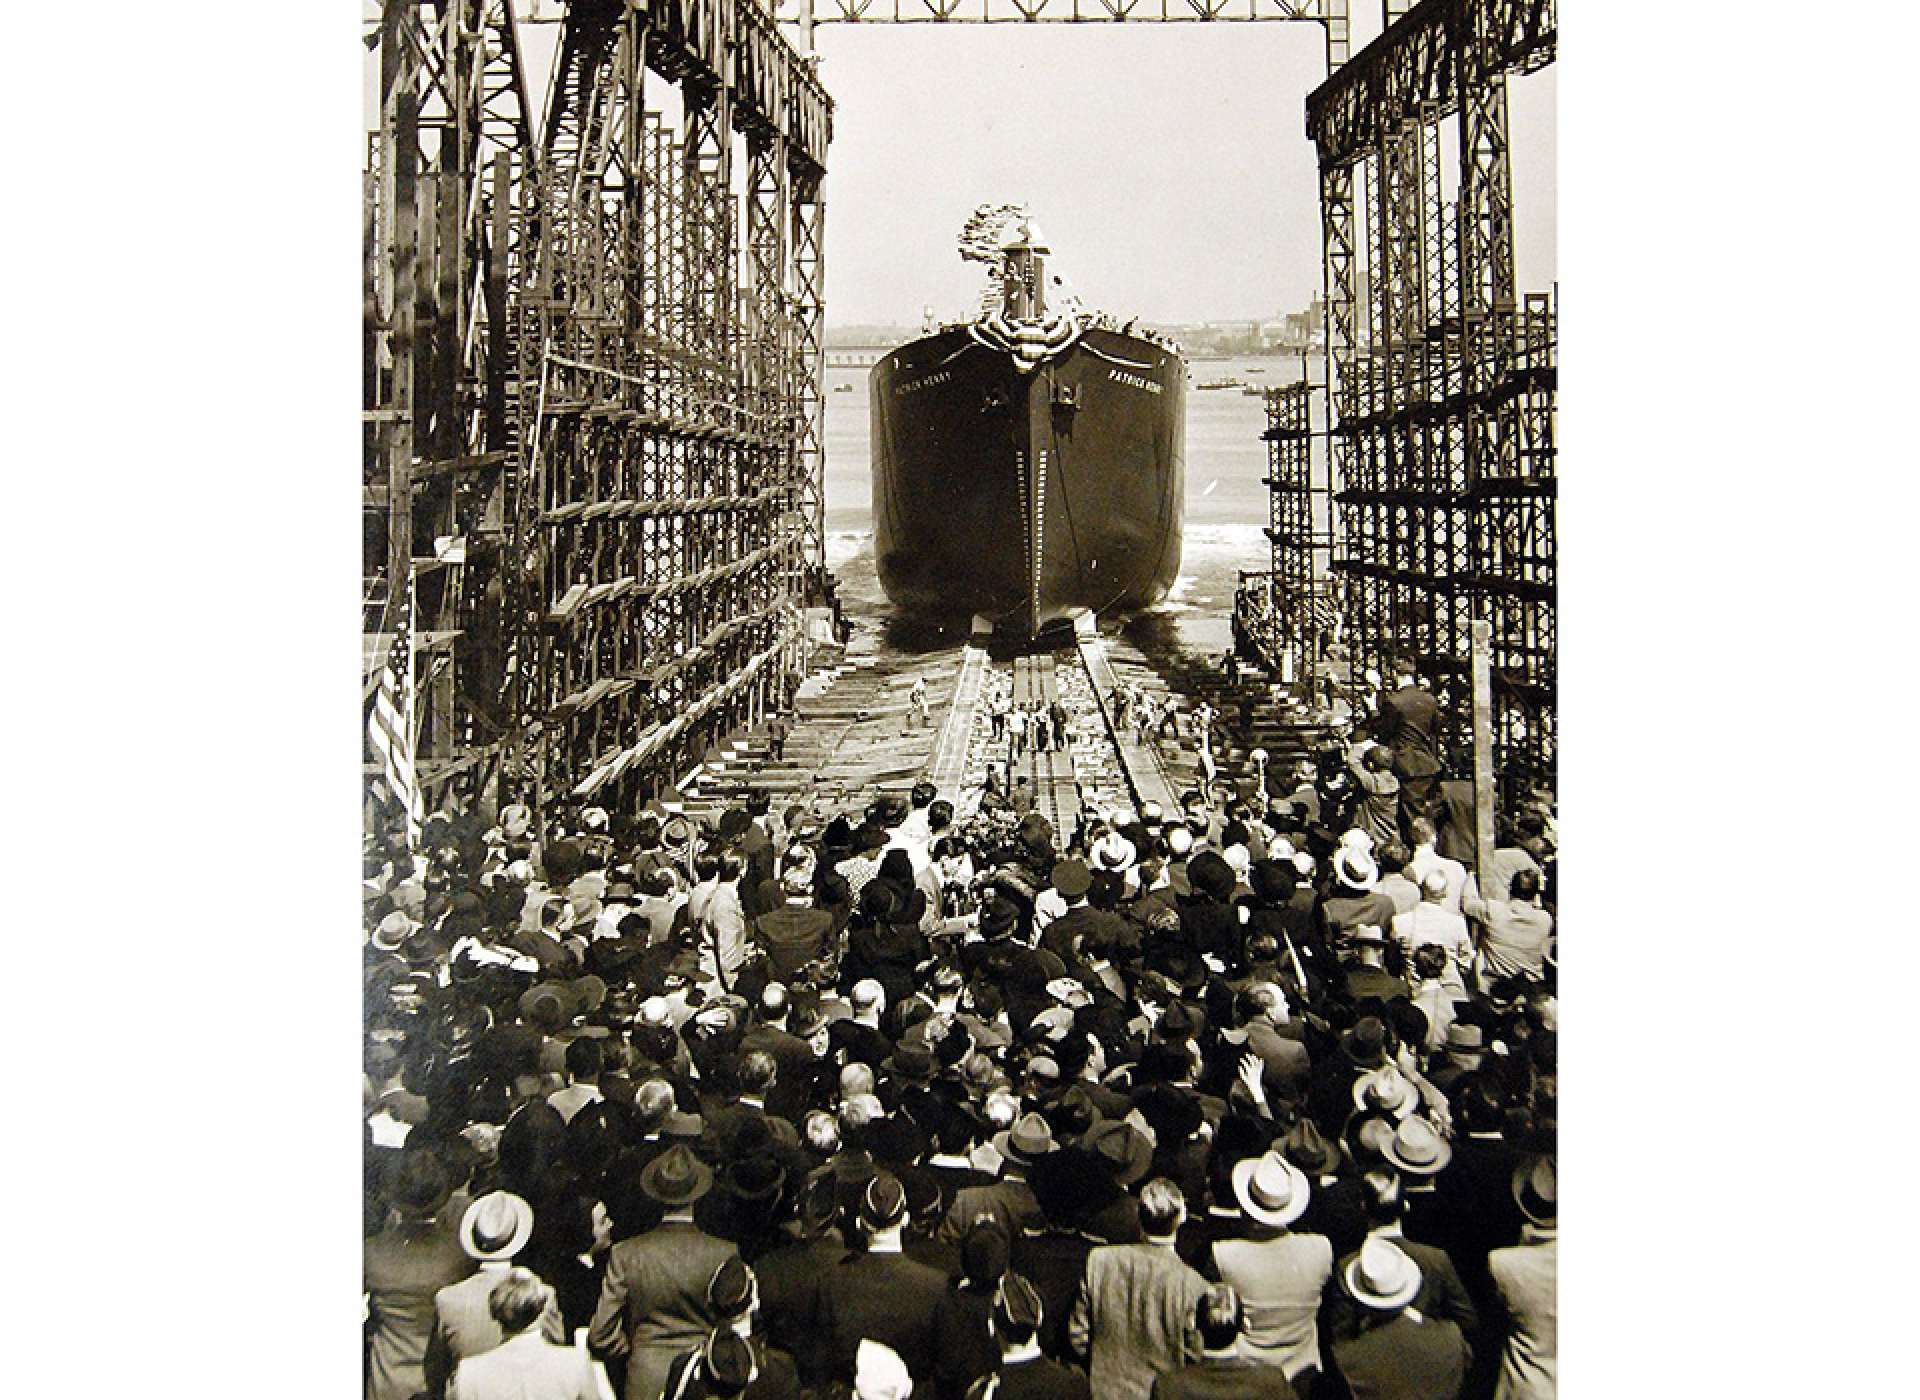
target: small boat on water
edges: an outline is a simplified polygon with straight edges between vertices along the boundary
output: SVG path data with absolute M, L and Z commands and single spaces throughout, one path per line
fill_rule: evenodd
M 1244 381 L 1234 378 L 1227 378 L 1199 383 L 1196 387 L 1201 390 L 1219 390 L 1242 387 Z
M 832 392 L 841 393 L 845 393 L 852 392 L 854 386 L 849 383 L 843 383 L 835 386 Z

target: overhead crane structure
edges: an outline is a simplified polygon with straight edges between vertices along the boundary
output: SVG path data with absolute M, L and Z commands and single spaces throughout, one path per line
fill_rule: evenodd
M 824 180 L 833 109 L 809 51 L 819 24 L 1312 22 L 1323 26 L 1328 79 L 1307 101 L 1307 130 L 1319 153 L 1330 355 L 1331 447 L 1322 483 L 1308 479 L 1306 399 L 1275 410 L 1289 437 L 1270 483 L 1277 492 L 1334 494 L 1339 522 L 1329 534 L 1298 500 L 1274 502 L 1274 587 L 1266 609 L 1284 617 L 1325 607 L 1329 568 L 1346 576 L 1352 640 L 1365 660 L 1410 648 L 1445 691 L 1463 690 L 1470 619 L 1492 620 L 1498 737 L 1510 754 L 1552 761 L 1554 313 L 1540 298 L 1514 301 L 1504 75 L 1552 61 L 1552 0 L 1386 0 L 1387 30 L 1350 64 L 1348 0 L 570 0 L 562 26 L 544 117 L 530 104 L 513 0 L 381 0 L 377 37 L 381 106 L 366 173 L 365 610 L 368 674 L 387 653 L 403 596 L 414 599 L 415 672 L 423 699 L 417 765 L 431 805 L 452 796 L 553 803 L 628 801 L 691 765 L 714 737 L 783 703 L 807 661 L 803 606 L 824 584 Z M 1458 194 L 1445 197 L 1437 144 L 1443 118 L 1459 127 Z
M 1384 31 L 1308 97 L 1305 114 L 1319 163 L 1328 332 L 1330 421 L 1326 456 L 1309 479 L 1307 409 L 1291 395 L 1270 399 L 1272 567 L 1245 627 L 1306 675 L 1321 661 L 1329 607 L 1344 607 L 1354 680 L 1410 659 L 1458 717 L 1470 713 L 1473 622 L 1490 624 L 1493 750 L 1508 789 L 1551 780 L 1555 759 L 1555 405 L 1558 314 L 1549 294 L 1516 295 L 1506 79 L 1553 62 L 1557 36 L 1554 0 L 1424 0 L 1412 8 L 1387 0 Z M 1456 141 L 1451 161 L 1442 157 L 1448 128 Z M 1314 495 L 1331 496 L 1331 508 L 1311 509 Z
M 612 801 L 639 796 L 664 773 L 685 770 L 714 736 L 784 703 L 805 664 L 804 605 L 823 582 L 824 201 L 821 195 L 833 109 L 813 67 L 757 0 L 574 0 L 566 9 L 543 119 L 530 104 L 513 0 L 383 0 L 376 43 L 382 109 L 367 172 L 364 623 L 369 686 L 411 593 L 420 706 L 417 769 L 429 800 Z

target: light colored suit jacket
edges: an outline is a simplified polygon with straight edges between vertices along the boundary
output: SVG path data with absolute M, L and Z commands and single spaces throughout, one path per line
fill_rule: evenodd
M 459 1282 L 440 1289 L 434 1296 L 435 1321 L 425 1356 L 425 1377 L 428 1393 L 435 1398 L 443 1396 L 452 1373 L 461 1361 L 489 1351 L 503 1343 L 503 1335 L 489 1308 L 490 1292 L 506 1277 L 509 1265 L 491 1266 L 483 1263 L 478 1272 Z M 556 1300 L 550 1302 L 540 1330 L 550 1343 L 565 1344 L 565 1325 Z
M 530 1329 L 483 1354 L 461 1361 L 448 1388 L 449 1400 L 600 1400 L 591 1358 L 581 1349 L 552 1345 L 535 1329 Z
M 1557 1391 L 1557 1236 L 1542 1236 L 1530 1229 L 1523 1232 L 1521 1245 L 1492 1251 L 1488 1256 L 1488 1266 L 1511 1319 L 1494 1400 L 1552 1400 Z
M 1149 1400 L 1157 1376 L 1201 1359 L 1202 1350 L 1194 1323 L 1195 1306 L 1208 1286 L 1204 1277 L 1180 1260 L 1171 1248 L 1149 1242 L 1096 1247 L 1088 1253 L 1086 1271 L 1069 1325 L 1069 1343 L 1076 1353 L 1089 1353 L 1091 1391 L 1102 1400 Z

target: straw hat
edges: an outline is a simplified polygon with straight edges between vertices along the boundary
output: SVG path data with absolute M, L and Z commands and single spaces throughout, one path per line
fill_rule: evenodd
M 1274 1226 L 1285 1226 L 1297 1219 L 1308 1207 L 1312 1188 L 1305 1174 L 1282 1156 L 1270 1151 L 1260 1156 L 1244 1159 L 1232 1168 L 1232 1185 L 1241 1208 L 1250 1218 Z
M 520 1253 L 530 1239 L 534 1223 L 533 1209 L 525 1199 L 508 1191 L 493 1191 L 474 1200 L 463 1215 L 458 1236 L 461 1247 L 473 1259 L 484 1262 L 510 1259 Z
M 1369 1237 L 1343 1270 L 1344 1281 L 1351 1296 L 1365 1306 L 1383 1310 L 1397 1309 L 1412 1301 L 1419 1291 L 1422 1279 L 1418 1265 L 1402 1251 L 1383 1237 Z
M 1355 1108 L 1386 1113 L 1402 1119 L 1412 1114 L 1419 1104 L 1419 1092 L 1396 1066 L 1390 1064 L 1358 1078 L 1353 1084 L 1352 1095 Z
M 1544 1157 L 1520 1163 L 1512 1178 L 1513 1197 L 1525 1218 L 1537 1226 L 1552 1227 L 1557 1223 L 1557 1169 L 1553 1159 Z
M 1376 887 L 1378 880 L 1378 868 L 1371 856 L 1364 851 L 1351 847 L 1345 847 L 1334 854 L 1333 863 L 1335 876 L 1343 886 L 1358 892 L 1368 892 Z
M 1451 1160 L 1452 1147 L 1434 1127 L 1423 1118 L 1409 1117 L 1398 1126 L 1392 1138 L 1383 1147 L 1384 1155 L 1393 1165 L 1406 1174 L 1418 1176 L 1432 1176 L 1444 1169 Z

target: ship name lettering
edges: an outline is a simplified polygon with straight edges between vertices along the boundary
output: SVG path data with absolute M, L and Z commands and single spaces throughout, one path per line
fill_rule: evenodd
M 1155 394 L 1161 394 L 1164 388 L 1160 383 L 1141 375 L 1118 369 L 1109 369 L 1108 379 Z
M 896 386 L 894 392 L 897 397 L 942 383 L 950 381 L 953 375 L 950 371 L 940 370 L 914 381 Z

